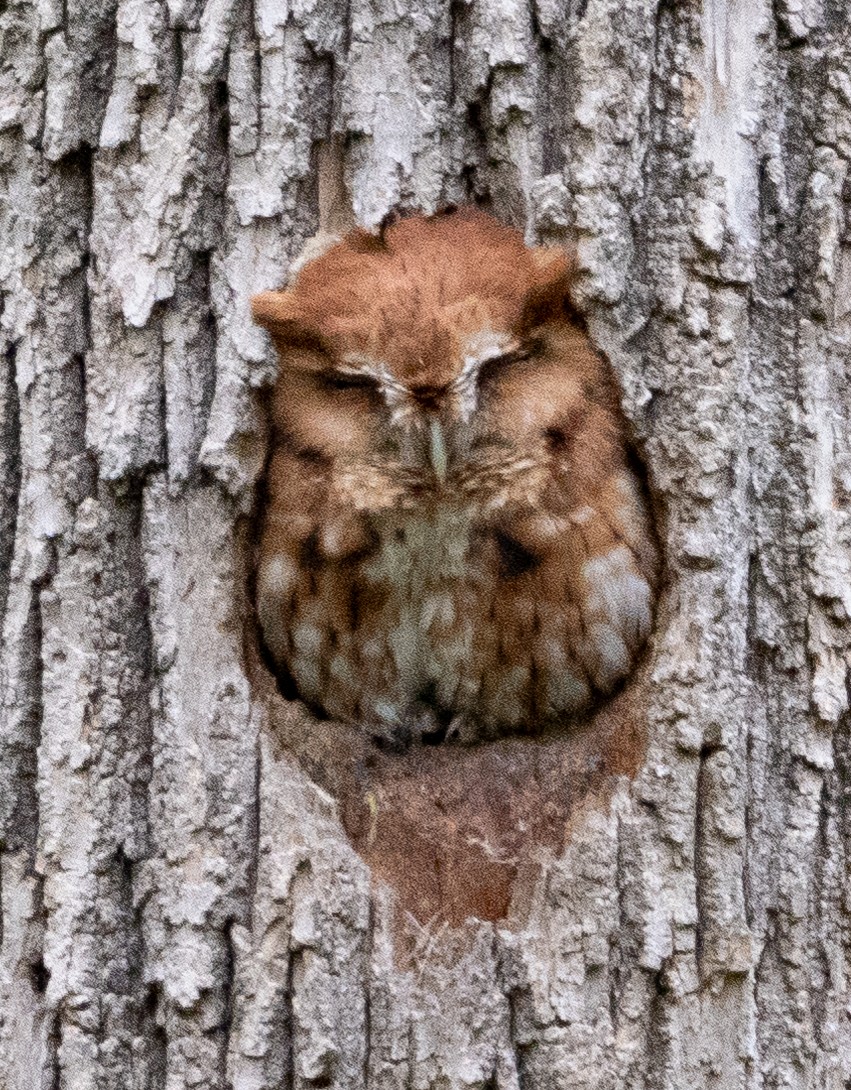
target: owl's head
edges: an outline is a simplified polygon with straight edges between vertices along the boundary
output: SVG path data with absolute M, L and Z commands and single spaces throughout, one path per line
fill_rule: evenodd
M 271 333 L 281 361 L 272 418 L 282 441 L 307 457 L 336 467 L 338 487 L 361 510 L 422 503 L 433 497 L 453 497 L 493 510 L 509 504 L 534 504 L 551 476 L 553 458 L 576 463 L 570 488 L 579 502 L 586 479 L 609 471 L 617 450 L 615 396 L 602 363 L 571 316 L 568 294 L 573 272 L 573 255 L 562 249 L 527 247 L 520 232 L 473 208 L 429 217 L 416 215 L 398 220 L 377 235 L 358 229 L 302 268 L 290 288 L 256 295 L 252 303 L 254 318 Z

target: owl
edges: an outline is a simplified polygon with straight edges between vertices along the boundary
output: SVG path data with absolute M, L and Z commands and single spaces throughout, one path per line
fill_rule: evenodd
M 271 334 L 280 362 L 271 402 L 272 439 L 257 560 L 256 607 L 264 641 L 279 677 L 291 680 L 299 696 L 323 715 L 363 725 L 377 738 L 403 742 L 475 741 L 513 733 L 536 733 L 582 716 L 628 676 L 651 628 L 659 564 L 648 508 L 629 456 L 616 385 L 606 363 L 595 351 L 567 301 L 573 261 L 563 249 L 528 248 L 520 232 L 473 208 L 400 218 L 377 234 L 358 228 L 301 268 L 287 290 L 263 292 L 251 301 L 255 320 Z

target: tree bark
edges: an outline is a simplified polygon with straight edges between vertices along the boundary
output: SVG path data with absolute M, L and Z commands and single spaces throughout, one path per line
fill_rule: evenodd
M 416 0 L 206 0 L 9 0 L 0 13 L 0 290 L 0 608 L 2 615 L 0 1086 L 13 1090 L 225 1090 L 841 1089 L 851 1084 L 848 963 L 851 742 L 847 684 L 851 630 L 851 227 L 851 18 L 842 0 Z M 628 692 L 589 727 L 554 747 L 519 742 L 407 759 L 371 755 L 341 727 L 317 723 L 277 694 L 258 650 L 250 601 L 253 529 L 267 444 L 263 395 L 275 366 L 264 334 L 250 323 L 249 296 L 279 283 L 309 237 L 355 220 L 371 227 L 393 206 L 425 209 L 475 199 L 540 242 L 579 239 L 578 301 L 595 342 L 613 363 L 647 472 L 665 558 L 665 584 L 648 659 Z M 482 848 L 493 818 L 504 810 L 505 828 Z M 477 802 L 480 781 L 497 795 Z

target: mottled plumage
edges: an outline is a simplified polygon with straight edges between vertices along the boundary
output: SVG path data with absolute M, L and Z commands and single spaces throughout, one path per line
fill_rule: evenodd
M 584 712 L 628 675 L 650 629 L 658 561 L 645 502 L 627 458 L 623 424 L 610 372 L 570 314 L 567 297 L 572 265 L 562 250 L 526 248 L 520 233 L 473 209 L 450 214 L 401 219 L 378 236 L 358 230 L 303 267 L 288 290 L 256 296 L 253 315 L 273 336 L 281 362 L 272 402 L 273 437 L 257 572 L 257 608 L 266 644 L 282 675 L 290 677 L 303 698 L 332 717 L 360 722 L 381 735 L 476 738 L 541 728 Z

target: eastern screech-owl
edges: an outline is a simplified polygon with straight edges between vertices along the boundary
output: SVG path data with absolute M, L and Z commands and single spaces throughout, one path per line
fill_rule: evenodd
M 648 512 L 628 458 L 617 393 L 608 368 L 573 317 L 568 304 L 571 260 L 561 249 L 528 249 L 519 232 L 474 209 L 400 219 L 377 235 L 358 229 L 302 268 L 288 290 L 266 292 L 253 299 L 253 317 L 271 333 L 281 361 L 272 403 L 273 436 L 257 576 L 257 608 L 265 642 L 281 673 L 291 677 L 300 696 L 332 717 L 367 724 L 380 736 L 472 739 L 540 729 L 583 712 L 627 676 L 650 629 L 658 564 Z

